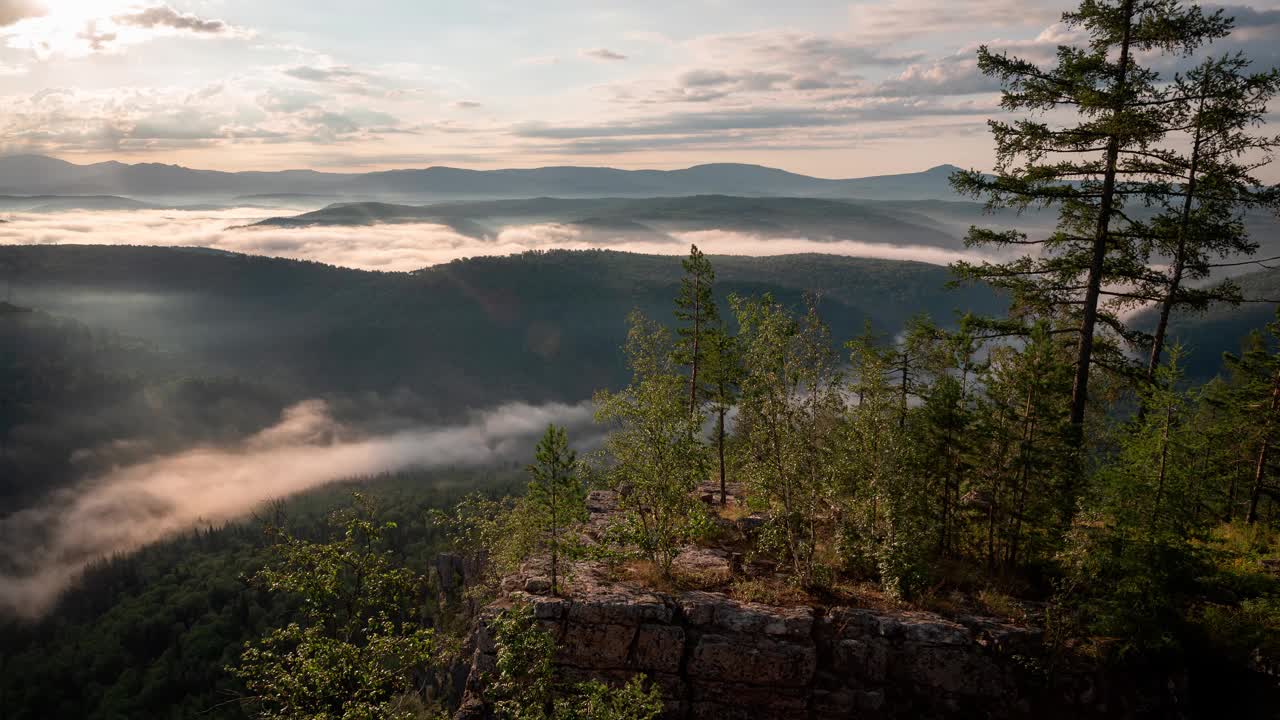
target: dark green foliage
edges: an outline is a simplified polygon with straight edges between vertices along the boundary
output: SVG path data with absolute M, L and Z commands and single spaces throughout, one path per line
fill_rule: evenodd
M 1148 378 L 1153 380 L 1164 352 L 1169 320 L 1174 309 L 1203 310 L 1215 301 L 1237 304 L 1244 298 L 1234 283 L 1228 282 L 1202 288 L 1194 285 L 1209 276 L 1217 261 L 1229 263 L 1241 255 L 1252 255 L 1258 246 L 1250 237 L 1244 222 L 1245 211 L 1257 207 L 1273 211 L 1280 209 L 1280 188 L 1265 188 L 1251 173 L 1270 159 L 1269 152 L 1280 143 L 1280 137 L 1251 135 L 1251 128 L 1262 123 L 1270 100 L 1280 89 L 1280 70 L 1247 75 L 1250 61 L 1240 54 L 1207 59 L 1183 76 L 1176 77 L 1169 98 L 1167 123 L 1181 130 L 1190 140 L 1190 150 L 1183 154 L 1166 148 L 1151 149 L 1145 157 L 1149 175 L 1156 179 L 1162 212 L 1145 226 L 1136 228 L 1153 246 L 1145 251 L 1170 259 L 1168 270 L 1151 272 L 1131 289 L 1136 299 L 1156 300 L 1158 308 L 1148 364 Z
M 417 679 L 439 655 L 427 615 L 427 579 L 395 564 L 385 536 L 396 524 L 376 522 L 370 502 L 357 493 L 353 510 L 334 514 L 333 522 L 341 532 L 341 538 L 325 543 L 301 540 L 272 528 L 274 562 L 258 572 L 253 580 L 271 593 L 282 593 L 296 599 L 297 613 L 287 624 L 272 629 L 260 641 L 248 643 L 232 673 L 244 683 L 256 716 L 269 719 L 312 718 L 319 720 L 409 720 L 414 717 L 405 698 L 419 691 Z
M 560 586 L 559 563 L 575 546 L 571 533 L 571 526 L 586 520 L 585 487 L 577 476 L 577 455 L 568 446 L 566 430 L 550 425 L 536 448 L 535 462 L 527 469 L 532 477 L 524 502 L 528 504 L 530 513 L 540 536 L 540 544 L 544 546 L 550 555 L 552 593 L 558 593 Z
M 757 300 L 732 299 L 740 327 L 744 371 L 739 409 L 742 441 L 748 449 L 741 463 L 754 508 L 767 512 L 766 544 L 789 562 L 798 584 L 811 583 L 818 572 L 816 554 L 831 526 L 823 521 L 833 505 L 840 473 L 840 419 L 844 409 L 841 375 L 837 372 L 828 329 L 818 314 L 816 298 L 809 298 L 806 314 L 798 320 L 767 295 Z
M 1275 482 L 1278 462 L 1276 446 L 1280 439 L 1280 353 L 1275 348 L 1275 343 L 1280 340 L 1280 315 L 1267 328 L 1271 343 L 1264 342 L 1260 333 L 1255 333 L 1250 339 L 1245 351 L 1238 356 L 1228 354 L 1225 359 L 1232 381 L 1228 388 L 1228 403 L 1238 414 L 1240 421 L 1235 426 L 1241 433 L 1238 438 L 1249 450 L 1251 472 L 1243 492 L 1247 494 L 1246 523 L 1257 522 L 1260 502 L 1265 494 L 1274 501 L 1280 498 L 1280 489 Z
M 1067 312 L 1078 336 L 1070 420 L 1082 434 L 1099 325 L 1119 341 L 1136 340 L 1119 315 L 1129 299 L 1116 294 L 1115 287 L 1145 275 L 1146 261 L 1125 206 L 1158 194 L 1149 184 L 1146 152 L 1169 131 L 1158 73 L 1138 63 L 1160 52 L 1187 56 L 1208 41 L 1225 36 L 1232 25 L 1219 11 L 1206 16 L 1198 6 L 1183 7 L 1175 0 L 1084 0 L 1076 11 L 1063 14 L 1063 23 L 1089 37 L 1084 47 L 1060 46 L 1055 67 L 1046 70 L 1027 60 L 991 52 L 984 46 L 977 55 L 980 70 L 1003 81 L 1003 109 L 1030 113 L 1033 117 L 1012 122 L 988 121 L 996 143 L 997 164 L 995 177 L 972 171 L 955 174 L 952 181 L 958 191 L 987 197 L 990 207 L 1059 207 L 1058 230 L 1047 237 L 1030 238 L 1023 232 L 972 228 L 967 243 L 1000 247 L 1038 244 L 1044 252 L 1005 263 L 959 264 L 957 269 L 967 277 L 981 279 L 1013 291 L 1016 305 L 1047 316 Z M 1036 117 L 1060 108 L 1075 112 L 1078 124 L 1057 128 Z M 1124 365 L 1124 357 L 1104 341 L 1095 351 L 1112 367 Z
M 247 718 L 246 689 L 225 669 L 238 663 L 245 643 L 298 620 L 304 612 L 293 596 L 271 593 L 246 580 L 274 559 L 270 541 L 257 520 L 215 528 L 203 528 L 123 557 L 109 559 L 89 568 L 45 619 L 31 624 L 0 620 L 0 691 L 5 719 L 28 720 L 204 717 L 227 720 Z M 377 522 L 396 524 L 382 536 L 397 564 L 424 575 L 435 553 L 448 545 L 439 527 L 428 522 L 426 509 L 451 507 L 463 494 L 481 489 L 504 494 L 520 486 L 518 468 L 477 472 L 412 473 L 371 479 L 358 487 L 377 502 Z M 351 486 L 339 486 L 295 498 L 264 514 L 296 538 L 318 543 L 336 541 L 328 518 L 332 510 L 349 504 Z M 422 606 L 434 615 L 434 601 Z
M 1209 571 L 1209 554 L 1202 543 L 1219 520 L 1204 510 L 1205 479 L 1200 476 L 1198 458 L 1204 449 L 1199 429 L 1192 425 L 1195 399 L 1175 389 L 1180 378 L 1177 347 L 1173 348 L 1170 364 L 1162 367 L 1156 383 L 1143 388 L 1145 413 L 1136 416 L 1117 434 L 1117 452 L 1095 474 L 1086 513 L 1072 533 L 1071 544 L 1064 557 L 1068 573 L 1069 604 L 1083 612 L 1091 632 L 1122 639 L 1125 649 L 1154 650 L 1176 645 L 1186 634 L 1184 615 L 1191 599 L 1200 591 L 1198 579 Z
M 14 300 L 37 312 L 0 311 L 0 500 L 21 504 L 84 473 L 139 460 L 143 453 L 235 440 L 275 423 L 284 406 L 322 396 L 339 421 L 360 424 L 394 416 L 431 422 L 460 419 L 470 410 L 518 400 L 578 402 L 602 387 L 621 388 L 629 373 L 616 348 L 626 339 L 625 315 L 638 306 L 652 317 L 666 316 L 681 279 L 679 259 L 612 252 L 553 252 L 460 261 L 409 275 L 361 272 L 308 263 L 182 248 L 39 246 L 2 246 L 0 260 L 22 263 Z M 786 257 L 716 259 L 721 307 L 730 291 L 748 294 L 771 290 L 784 305 L 801 306 L 804 289 L 819 289 L 835 336 L 847 335 L 869 318 L 891 333 L 914 306 L 947 318 L 955 307 L 995 313 L 1003 304 L 988 290 L 945 291 L 946 269 L 925 264 L 812 255 Z
M 684 274 L 676 300 L 675 316 L 679 324 L 677 328 L 678 340 L 674 349 L 674 358 L 676 362 L 687 367 L 689 374 L 688 402 L 690 416 L 695 415 L 710 392 L 706 376 L 706 362 L 711 350 L 712 338 L 719 323 L 719 315 L 713 292 L 715 274 L 706 256 L 693 244 L 689 257 L 681 261 Z
M 492 633 L 496 650 L 496 669 L 485 685 L 486 697 L 500 720 L 655 720 L 664 709 L 661 691 L 655 686 L 649 686 L 643 675 L 634 677 L 618 688 L 596 680 L 570 685 L 557 679 L 552 661 L 557 647 L 550 633 L 541 627 L 528 606 L 519 606 L 504 611 L 487 621 L 488 631 Z
M 622 521 L 615 529 L 623 542 L 636 548 L 667 575 L 674 559 L 684 544 L 706 533 L 709 523 L 705 508 L 692 494 L 705 477 L 710 466 L 707 450 L 696 435 L 703 421 L 701 412 L 691 417 L 687 409 L 687 383 L 674 361 L 670 331 L 637 312 L 630 316 L 631 327 L 625 350 L 633 375 L 631 383 L 616 393 L 601 391 L 595 395 L 596 420 L 611 430 L 605 442 L 603 473 L 613 488 L 628 488 L 622 503 Z

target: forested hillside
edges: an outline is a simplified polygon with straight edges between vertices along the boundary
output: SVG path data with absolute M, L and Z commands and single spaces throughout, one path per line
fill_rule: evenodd
M 312 397 L 326 397 L 341 420 L 365 422 L 388 416 L 430 421 L 455 420 L 465 412 L 509 402 L 582 401 L 598 388 L 615 386 L 625 379 L 625 364 L 617 351 L 625 338 L 625 317 L 633 308 L 663 316 L 680 277 L 679 259 L 610 252 L 553 252 L 460 261 L 406 275 L 362 272 L 315 264 L 188 249 L 116 247 L 0 247 L 0 263 L 16 269 L 14 300 L 33 312 L 8 311 L 0 319 L 6 338 L 0 357 L 7 403 L 3 491 L 10 498 L 39 492 L 82 473 L 189 443 L 231 440 L 264 428 L 289 404 Z M 849 336 L 868 322 L 891 337 L 913 313 L 924 312 L 946 323 L 963 311 L 988 312 L 1003 307 L 996 295 L 984 289 L 948 290 L 946 269 L 924 264 L 811 255 L 787 258 L 719 258 L 725 292 L 775 293 L 782 302 L 797 306 L 805 289 L 818 290 L 834 327 Z

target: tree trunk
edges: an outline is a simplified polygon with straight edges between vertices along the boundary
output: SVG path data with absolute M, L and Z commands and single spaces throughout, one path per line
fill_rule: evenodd
M 1031 463 L 1030 454 L 1034 440 L 1035 424 L 1032 413 L 1033 407 L 1032 401 L 1034 395 L 1029 387 L 1024 411 L 1022 441 L 1020 449 L 1020 472 L 1014 488 L 1016 496 L 1017 509 L 1014 519 L 1013 533 L 1007 559 L 1007 565 L 1012 566 L 1016 564 L 1023 520 L 1025 515 Z
M 689 412 L 691 423 L 696 416 L 697 404 L 697 385 L 700 355 L 700 326 L 702 310 L 700 304 L 700 296 L 701 274 L 694 274 L 693 338 L 691 365 L 691 371 L 689 393 Z
M 1082 313 L 1080 334 L 1069 421 L 1075 429 L 1077 442 L 1083 442 L 1083 432 L 1098 306 L 1109 237 L 1109 221 L 1114 208 L 1116 175 L 1120 144 L 1120 137 L 1113 133 L 1108 141 L 1102 190 Z M 1133 5 L 1133 0 L 1125 0 L 1123 7 L 1125 25 L 1120 49 L 1118 78 L 1112 90 L 1117 98 L 1117 105 L 1111 108 L 1113 119 L 1122 109 L 1122 97 L 1127 85 L 1127 68 L 1130 57 Z
M 1185 191 L 1185 195 L 1179 223 L 1177 247 L 1168 291 L 1161 305 L 1160 313 L 1153 337 L 1153 342 L 1148 367 L 1148 380 L 1153 382 L 1161 360 L 1168 327 L 1168 322 L 1179 290 L 1186 264 L 1187 235 L 1198 177 L 1197 176 L 1202 144 L 1202 130 L 1200 126 L 1200 118 L 1203 113 L 1204 101 L 1203 95 L 1206 90 L 1202 88 L 1202 95 L 1197 113 L 1193 146 Z
M 908 409 L 908 386 L 909 360 L 908 351 L 904 348 L 902 354 L 900 394 L 900 409 L 899 428 L 905 427 L 905 423 Z
M 1150 532 L 1154 533 L 1156 523 L 1165 485 L 1167 472 L 1167 462 L 1171 421 L 1172 421 L 1172 407 L 1168 407 L 1166 411 L 1161 438 L 1160 455 L 1157 474 L 1157 486 L 1150 518 Z
M 1263 424 L 1261 442 L 1255 468 L 1253 486 L 1251 491 L 1249 509 L 1246 519 L 1246 524 L 1253 524 L 1257 521 L 1259 500 L 1263 491 L 1271 441 L 1270 436 L 1274 423 L 1274 418 L 1280 406 L 1280 370 L 1273 377 L 1272 395 L 1268 415 Z
M 720 504 L 723 506 L 727 504 L 726 473 L 725 454 L 725 418 L 726 410 L 722 404 L 718 410 L 717 445 L 719 470 L 720 490 Z

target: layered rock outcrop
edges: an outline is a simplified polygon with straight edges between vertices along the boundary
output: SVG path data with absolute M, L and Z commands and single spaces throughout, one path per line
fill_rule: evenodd
M 474 639 L 474 648 L 462 717 L 486 717 L 482 694 L 486 675 L 495 667 L 495 647 L 485 619 L 516 603 L 530 603 L 537 619 L 558 639 L 557 669 L 566 680 L 602 679 L 620 682 L 640 672 L 663 690 L 669 718 L 783 719 L 788 718 L 1013 718 L 1028 717 L 1177 716 L 1177 692 L 1138 693 L 1106 687 L 1092 672 L 1043 673 L 1040 662 L 1043 646 L 1040 630 L 982 617 L 946 617 L 926 612 L 846 607 L 783 607 L 741 601 L 718 592 L 690 591 L 665 593 L 615 579 L 606 565 L 590 562 L 575 563 L 566 597 L 547 597 L 542 567 L 535 561 L 503 583 L 503 596 L 481 614 Z M 712 571 L 729 568 L 724 554 L 693 552 L 681 560 Z M 596 513 L 607 512 L 607 503 L 594 498 Z

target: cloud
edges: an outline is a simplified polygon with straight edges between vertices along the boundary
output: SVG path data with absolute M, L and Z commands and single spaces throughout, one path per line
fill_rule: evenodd
M 444 427 L 415 427 L 384 435 L 365 436 L 334 421 L 324 401 L 310 400 L 287 409 L 279 422 L 233 447 L 200 447 L 124 467 L 52 496 L 44 504 L 0 518 L 0 611 L 29 617 L 41 615 L 92 560 L 130 551 L 198 526 L 219 523 L 247 515 L 266 502 L 346 479 L 408 469 L 488 465 L 525 457 L 531 444 L 550 422 L 581 430 L 591 427 L 590 405 L 507 405 L 474 415 L 469 423 Z
M 312 66 L 298 66 L 284 69 L 284 74 L 294 78 L 310 82 L 325 83 L 357 81 L 364 81 L 371 78 L 368 74 L 347 66 L 316 67 Z
M 259 90 L 241 81 L 218 82 L 193 91 L 179 87 L 162 89 L 132 88 L 43 92 L 25 96 L 0 96 L 5 112 L 0 114 L 0 153 L 26 152 L 56 154 L 91 151 L 142 153 L 166 152 L 181 149 L 253 144 L 316 143 L 326 145 L 372 140 L 393 133 L 409 133 L 396 116 L 382 108 L 389 103 L 368 97 L 343 95 L 340 99 L 313 87 L 282 86 Z
M 902 246 L 857 241 L 857 228 L 850 228 L 842 240 L 782 232 L 767 235 L 716 230 L 693 232 L 639 232 L 553 223 L 514 225 L 496 229 L 483 237 L 466 236 L 442 225 L 419 222 L 352 227 L 324 226 L 296 228 L 244 227 L 270 215 L 282 214 L 281 210 L 243 209 L 212 212 L 168 210 L 56 213 L 19 212 L 6 215 L 7 222 L 0 225 L 0 244 L 51 244 L 140 245 L 202 247 L 241 253 L 312 261 L 358 269 L 407 272 L 468 257 L 512 255 L 530 250 L 604 248 L 659 255 L 686 255 L 691 241 L 716 254 L 767 256 L 812 252 L 863 257 L 909 259 L 939 264 L 974 256 L 945 248 Z
M 880 83 L 873 89 L 863 94 L 871 96 L 896 97 L 946 96 L 998 92 L 1001 86 L 998 79 L 985 75 L 978 69 L 975 53 L 967 52 L 924 63 L 911 65 L 899 74 Z
M 622 61 L 627 59 L 626 55 L 604 48 L 594 48 L 580 51 L 580 55 L 585 58 L 601 61 Z
M 927 34 L 954 32 L 962 28 L 996 28 L 1039 27 L 1058 18 L 1062 10 L 1062 3 L 1045 0 L 966 0 L 962 3 L 951 0 L 888 0 L 887 2 L 861 3 L 852 6 L 850 10 L 850 22 L 859 38 L 881 42 L 907 39 Z
M 460 101 L 456 101 L 451 105 L 456 109 L 466 110 L 479 108 L 483 106 L 481 102 L 466 100 L 462 100 Z
M 533 141 L 532 146 L 548 152 L 575 154 L 677 147 L 700 148 L 716 145 L 759 148 L 828 146 L 842 140 L 846 142 L 858 132 L 874 129 L 873 123 L 891 124 L 899 133 L 906 130 L 905 122 L 921 122 L 930 117 L 969 117 L 987 115 L 993 110 L 990 103 L 955 102 L 945 103 L 929 99 L 857 98 L 852 101 L 828 102 L 821 106 L 730 107 L 698 112 L 675 112 L 634 119 L 612 120 L 589 125 L 520 124 L 511 129 L 512 136 Z
M 407 82 L 419 82 L 422 70 L 414 66 L 383 66 L 375 70 L 365 70 L 346 65 L 298 65 L 284 68 L 280 72 L 288 78 L 323 87 L 327 92 L 392 100 L 401 99 L 420 93 L 420 89 L 408 86 Z
M 224 34 L 231 31 L 231 27 L 221 20 L 201 18 L 195 15 L 181 13 L 166 4 L 144 9 L 134 13 L 117 15 L 112 18 L 114 22 L 120 25 L 151 29 L 161 27 L 201 34 Z
M 38 0 L 0 0 L 0 27 L 7 27 L 27 18 L 41 17 L 47 14 L 48 10 L 46 6 Z
M 683 46 L 693 60 L 691 65 L 664 80 L 645 80 L 612 86 L 616 101 L 624 103 L 648 104 L 731 101 L 746 97 L 759 97 L 783 104 L 821 103 L 821 93 L 835 90 L 854 91 L 870 87 L 866 75 L 923 61 L 926 55 L 917 51 L 894 52 L 885 42 L 867 40 L 853 33 L 811 33 L 775 30 L 696 37 Z
M 895 52 L 888 50 L 883 42 L 869 42 L 853 34 L 826 34 L 789 31 L 759 31 L 747 33 L 713 35 L 695 39 L 690 44 L 691 51 L 701 58 L 744 69 L 767 67 L 772 71 L 785 71 L 797 76 L 847 75 L 860 73 L 869 67 L 894 67 L 921 60 L 925 56 L 917 51 Z
M 1222 9 L 1225 15 L 1234 18 L 1234 27 L 1238 30 L 1247 30 L 1257 28 L 1269 28 L 1280 24 L 1280 9 L 1260 9 L 1255 7 L 1235 5 L 1218 6 L 1214 5 L 1207 5 L 1204 10 L 1209 11 Z
M 0 0 L 0 27 L 26 19 L 21 27 L 3 37 L 4 46 L 29 53 L 32 58 L 43 62 L 58 58 L 76 58 L 103 53 L 117 54 L 160 37 L 182 36 L 200 38 L 249 38 L 253 33 L 219 20 L 181 12 L 166 4 L 147 6 L 129 6 L 128 0 L 84 0 L 80 2 L 62 2 L 58 0 Z

